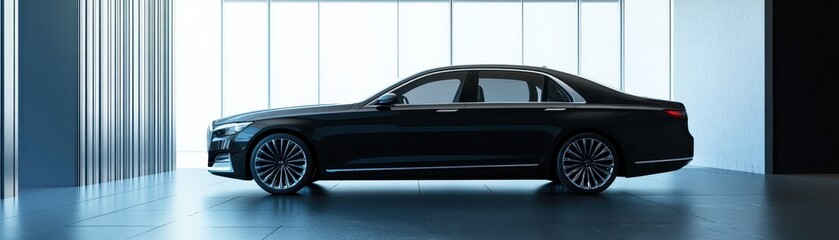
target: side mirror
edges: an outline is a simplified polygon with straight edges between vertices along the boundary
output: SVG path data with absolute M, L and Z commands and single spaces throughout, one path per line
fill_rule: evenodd
M 381 105 L 386 106 L 393 105 L 397 103 L 397 95 L 393 93 L 386 93 L 378 98 L 376 102 L 376 105 Z

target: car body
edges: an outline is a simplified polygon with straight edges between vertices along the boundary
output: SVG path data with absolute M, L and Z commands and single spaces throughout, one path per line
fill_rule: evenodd
M 639 97 L 623 93 L 577 76 L 546 68 L 514 65 L 465 65 L 437 68 L 418 73 L 385 89 L 366 100 L 353 104 L 305 106 L 258 111 L 231 116 L 213 121 L 208 134 L 208 167 L 212 174 L 246 180 L 254 179 L 252 158 L 257 158 L 255 151 L 260 140 L 272 134 L 292 136 L 299 145 L 306 147 L 312 176 L 306 180 L 397 179 L 557 179 L 558 158 L 564 143 L 578 134 L 593 134 L 594 138 L 581 138 L 607 143 L 615 165 L 610 168 L 616 176 L 632 177 L 680 169 L 693 159 L 693 138 L 688 130 L 686 110 L 682 103 Z

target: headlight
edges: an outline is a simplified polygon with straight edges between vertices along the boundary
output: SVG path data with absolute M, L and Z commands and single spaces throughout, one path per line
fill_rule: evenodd
M 213 127 L 210 132 L 212 138 L 213 137 L 218 137 L 232 135 L 239 132 L 251 124 L 253 123 L 251 122 L 241 122 L 237 123 L 232 123 L 224 124 L 217 126 Z

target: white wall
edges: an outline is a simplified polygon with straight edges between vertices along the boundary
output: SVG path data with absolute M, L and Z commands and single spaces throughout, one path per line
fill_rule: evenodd
M 673 98 L 687 105 L 690 129 L 695 139 L 695 152 L 694 165 L 760 173 L 764 172 L 765 161 L 764 66 L 764 0 L 674 0 L 673 89 Z
M 543 66 L 583 76 L 632 94 L 665 99 L 670 97 L 669 15 L 671 0 L 377 0 L 373 1 L 315 0 L 175 0 L 175 64 L 178 158 L 179 167 L 203 167 L 206 163 L 206 127 L 209 122 L 222 116 L 260 109 L 312 104 L 357 102 L 388 85 L 419 71 L 454 64 L 499 63 Z
M 177 167 L 206 167 L 206 133 L 208 124 L 213 120 L 221 117 L 221 24 L 221 5 L 218 1 L 196 0 L 175 0 L 173 18 L 173 51 L 175 94 L 175 121 L 177 161 Z

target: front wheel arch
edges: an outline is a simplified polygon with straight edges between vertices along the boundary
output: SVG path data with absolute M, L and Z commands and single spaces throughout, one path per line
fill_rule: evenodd
M 247 157 L 245 163 L 245 180 L 253 180 L 253 175 L 251 171 L 251 164 L 250 157 L 255 149 L 257 144 L 266 137 L 271 135 L 280 133 L 284 134 L 288 134 L 296 137 L 303 141 L 309 149 L 311 153 L 312 158 L 313 170 L 316 174 L 320 171 L 319 162 L 316 151 L 316 147 L 313 145 L 311 140 L 307 138 L 302 134 L 296 131 L 289 129 L 279 128 L 264 131 L 254 136 L 248 144 L 246 154 L 247 152 Z

